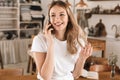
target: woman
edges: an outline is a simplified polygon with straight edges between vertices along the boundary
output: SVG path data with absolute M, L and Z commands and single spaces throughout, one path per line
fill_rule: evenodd
M 85 39 L 87 39 L 84 33 L 75 20 L 72 13 L 69 8 L 65 2 L 58 0 L 60 1 L 53 1 L 50 6 L 48 11 L 49 21 L 45 26 L 44 31 L 44 33 L 39 33 L 33 40 L 32 48 L 31 50 L 33 53 L 37 68 L 38 72 L 38 76 L 37 77 L 41 80 L 72 80 L 76 79 L 81 75 L 84 64 L 87 58 L 91 55 L 92 51 L 92 48 L 90 44 L 84 44 L 88 41 Z

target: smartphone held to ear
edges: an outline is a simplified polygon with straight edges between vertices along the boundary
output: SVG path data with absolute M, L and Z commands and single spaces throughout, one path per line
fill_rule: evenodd
M 49 24 L 50 24 L 52 25 L 48 27 L 48 30 L 52 28 L 51 33 L 54 34 L 55 34 L 55 30 L 51 23 L 50 22 L 49 20 Z

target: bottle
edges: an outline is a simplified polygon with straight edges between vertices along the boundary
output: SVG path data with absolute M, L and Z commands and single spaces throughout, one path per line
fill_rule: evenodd
M 115 64 L 112 64 L 111 67 L 111 75 L 110 76 L 111 80 L 114 80 L 115 74 Z

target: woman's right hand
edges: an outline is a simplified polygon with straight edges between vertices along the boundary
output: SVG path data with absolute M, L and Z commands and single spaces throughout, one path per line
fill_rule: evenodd
M 44 33 L 48 43 L 53 43 L 53 36 L 52 32 L 53 28 L 48 28 L 53 24 L 48 24 L 48 22 L 45 26 Z

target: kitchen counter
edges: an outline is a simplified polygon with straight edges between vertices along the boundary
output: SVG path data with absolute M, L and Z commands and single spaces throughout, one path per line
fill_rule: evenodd
M 93 39 L 103 40 L 108 41 L 120 41 L 120 38 L 116 38 L 104 37 L 96 37 L 88 36 L 88 38 Z

